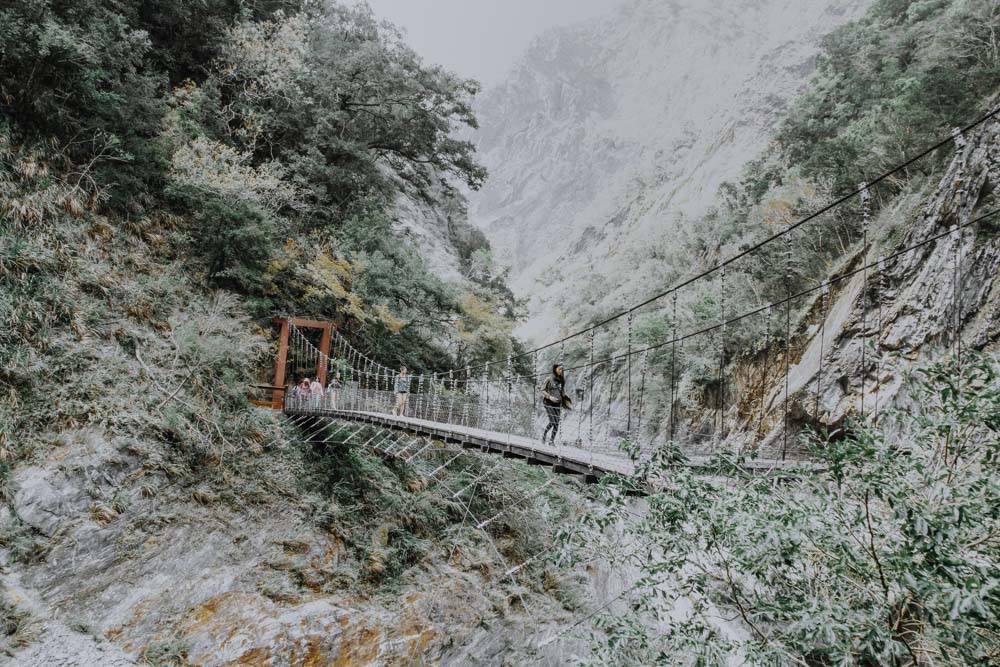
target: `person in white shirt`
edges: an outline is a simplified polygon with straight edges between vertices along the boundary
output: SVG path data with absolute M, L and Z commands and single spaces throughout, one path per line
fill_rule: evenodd
M 310 387 L 310 395 L 311 399 L 310 404 L 312 408 L 319 408 L 321 405 L 324 392 L 323 386 L 319 381 L 318 376 L 312 380 Z

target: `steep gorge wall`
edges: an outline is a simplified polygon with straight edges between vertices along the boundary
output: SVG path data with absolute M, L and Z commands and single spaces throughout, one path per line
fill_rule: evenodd
M 448 194 L 439 191 L 432 193 L 438 199 L 434 202 L 413 192 L 398 196 L 396 206 L 391 213 L 394 233 L 414 245 L 430 271 L 443 280 L 460 284 L 466 281 L 468 261 L 472 253 L 480 249 L 490 249 L 490 243 L 479 229 L 471 225 L 469 221 L 466 198 L 459 193 Z
M 992 120 L 968 134 L 936 186 L 925 196 L 904 196 L 879 216 L 903 220 L 885 229 L 884 237 L 850 255 L 830 278 L 834 283 L 826 303 L 818 290 L 813 296 L 808 313 L 795 335 L 789 361 L 789 429 L 797 431 L 804 425 L 839 428 L 847 418 L 886 409 L 900 397 L 907 371 L 921 363 L 971 349 L 996 355 L 1000 336 L 1000 240 L 997 236 L 997 216 L 969 224 L 1000 206 L 996 193 L 1000 180 L 1000 121 Z M 734 399 L 728 417 L 732 426 L 728 444 L 739 447 L 763 440 L 757 447 L 761 456 L 778 456 L 784 443 L 784 349 L 776 345 L 764 358 L 743 361 L 727 394 Z M 696 415 L 689 424 L 706 417 Z

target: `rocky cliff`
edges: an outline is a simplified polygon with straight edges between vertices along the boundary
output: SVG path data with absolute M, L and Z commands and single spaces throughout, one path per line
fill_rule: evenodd
M 791 351 L 788 392 L 792 417 L 789 428 L 798 430 L 803 425 L 840 428 L 848 416 L 873 415 L 904 399 L 906 373 L 919 363 L 974 350 L 997 355 L 1000 332 L 1000 247 L 996 232 L 1000 216 L 988 215 L 1000 207 L 1000 121 L 994 119 L 962 138 L 943 176 L 884 210 L 874 222 L 876 240 L 848 256 L 831 278 L 834 283 L 828 299 L 815 292 Z M 731 390 L 736 400 L 731 415 L 737 425 L 730 440 L 737 443 L 763 436 L 762 454 L 774 456 L 784 427 L 782 410 L 785 380 L 773 371 L 783 365 L 783 350 L 771 350 L 771 365 L 752 359 L 733 375 L 743 378 Z M 752 415 L 769 414 L 755 427 Z M 989 108 L 997 108 L 1000 98 L 994 98 Z
M 466 198 L 459 192 L 446 193 L 439 190 L 431 193 L 432 199 L 412 191 L 397 197 L 396 207 L 391 213 L 395 233 L 415 246 L 429 269 L 442 280 L 454 283 L 463 283 L 467 280 L 469 259 L 476 250 L 489 249 L 490 245 L 483 232 L 469 223 Z
M 543 663 L 545 630 L 573 617 L 576 591 L 591 588 L 600 599 L 607 595 L 608 575 L 567 575 L 541 563 L 523 569 L 514 580 L 504 569 L 544 548 L 541 542 L 514 547 L 522 520 L 535 516 L 532 541 L 544 534 L 557 515 L 540 518 L 545 499 L 536 497 L 531 508 L 499 518 L 492 537 L 464 521 L 467 512 L 495 512 L 486 496 L 508 505 L 511 486 L 499 479 L 469 498 L 456 523 L 424 535 L 411 564 L 392 575 L 394 554 L 413 548 L 400 533 L 401 526 L 411 526 L 428 506 L 449 506 L 456 479 L 449 476 L 405 483 L 400 507 L 343 510 L 364 515 L 354 530 L 336 526 L 337 502 L 329 498 L 325 522 L 301 495 L 268 486 L 257 502 L 236 507 L 212 491 L 187 489 L 167 481 L 135 448 L 109 441 L 96 430 L 65 432 L 60 446 L 14 474 L 12 507 L 0 516 L 4 547 L 0 547 L 0 599 L 5 613 L 0 653 L 20 667 L 124 665 L 315 665 L 508 664 L 511 660 Z M 395 486 L 397 473 L 414 474 L 416 463 L 388 472 L 398 465 L 361 450 L 369 476 L 354 479 L 355 485 Z M 279 446 L 273 440 L 258 444 L 259 466 L 282 467 L 280 450 L 310 445 L 306 440 Z M 560 482 L 555 506 L 565 506 L 579 492 Z M 322 455 L 343 469 L 345 452 L 325 451 Z M 367 557 L 359 561 L 352 545 L 365 540 L 371 532 L 370 544 L 361 545 Z M 539 485 L 538 474 L 526 473 L 525 490 Z M 388 587 L 375 582 L 398 576 Z M 386 522 L 374 515 L 387 510 Z

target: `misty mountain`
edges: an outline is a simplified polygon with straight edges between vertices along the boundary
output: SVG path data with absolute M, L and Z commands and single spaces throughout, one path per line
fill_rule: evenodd
M 860 15 L 869 3 L 864 0 L 746 0 L 710 4 L 694 0 L 633 0 L 606 19 L 551 31 L 538 38 L 503 84 L 485 93 L 477 103 L 481 127 L 475 139 L 491 177 L 481 191 L 470 194 L 469 218 L 488 235 L 500 263 L 511 266 L 511 284 L 518 296 L 531 296 L 531 318 L 520 333 L 537 340 L 553 338 L 556 318 L 562 315 L 567 329 L 579 321 L 582 289 L 595 275 L 613 278 L 597 309 L 632 301 L 663 286 L 649 283 L 640 264 L 649 257 L 642 247 L 663 243 L 689 219 L 701 215 L 715 203 L 720 184 L 737 179 L 747 162 L 761 153 L 792 99 L 807 85 L 824 35 Z

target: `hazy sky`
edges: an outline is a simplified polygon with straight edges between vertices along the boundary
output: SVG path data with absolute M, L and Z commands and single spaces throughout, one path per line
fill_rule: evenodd
M 443 65 L 464 76 L 476 78 L 488 86 L 499 82 L 536 35 L 549 27 L 574 23 L 580 20 L 604 14 L 625 0 L 368 0 L 375 14 L 405 29 L 408 43 L 428 61 Z

